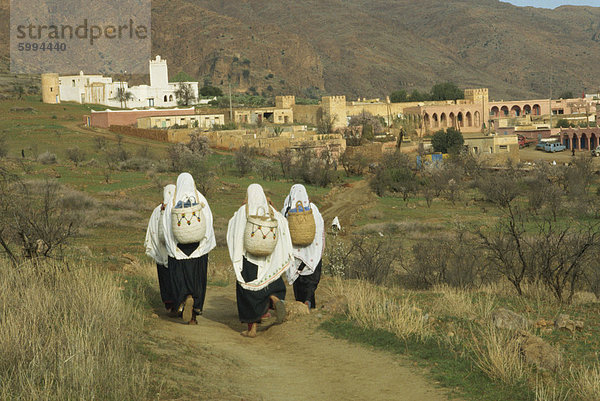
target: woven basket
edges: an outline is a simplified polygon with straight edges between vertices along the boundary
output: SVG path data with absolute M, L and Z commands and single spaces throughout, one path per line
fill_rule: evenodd
M 288 216 L 287 216 L 290 234 L 293 245 L 300 247 L 310 246 L 314 240 L 316 231 L 316 227 L 312 209 L 308 208 L 304 209 L 301 201 L 298 201 L 296 205 L 296 210 L 288 212 Z
M 275 219 L 269 206 L 269 214 L 265 214 L 264 208 L 259 207 L 257 211 L 257 215 L 249 215 L 248 203 L 246 205 L 246 212 L 247 220 L 244 233 L 244 247 L 246 251 L 252 255 L 261 257 L 270 255 L 273 251 L 277 242 L 277 231 L 278 223 Z M 262 209 L 263 215 L 258 214 Z
M 188 244 L 202 241 L 206 234 L 206 222 L 202 210 L 204 207 L 204 203 L 199 203 L 190 207 L 182 208 L 177 208 L 173 207 L 171 213 L 171 226 L 176 242 L 182 244 Z M 175 204 L 175 199 L 173 199 L 173 203 Z

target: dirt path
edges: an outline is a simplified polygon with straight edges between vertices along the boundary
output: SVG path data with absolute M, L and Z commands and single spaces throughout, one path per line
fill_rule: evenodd
M 160 394 L 160 400 L 187 399 L 233 400 L 400 400 L 423 401 L 448 400 L 443 391 L 423 377 L 419 369 L 403 358 L 332 338 L 316 327 L 327 315 L 317 311 L 284 323 L 261 328 L 256 339 L 243 338 L 239 333 L 243 328 L 237 317 L 234 285 L 226 287 L 209 287 L 204 312 L 197 327 L 184 325 L 178 320 L 168 318 L 161 313 L 153 322 L 151 336 L 157 341 L 150 345 L 160 360 L 175 366 L 175 372 L 166 371 L 164 385 Z M 288 295 L 293 294 L 288 287 Z
M 371 207 L 377 198 L 375 194 L 370 190 L 367 178 L 342 187 L 336 187 L 320 201 L 320 210 L 324 218 L 327 228 L 335 216 L 338 216 L 343 229 L 351 226 L 358 213 L 364 209 Z

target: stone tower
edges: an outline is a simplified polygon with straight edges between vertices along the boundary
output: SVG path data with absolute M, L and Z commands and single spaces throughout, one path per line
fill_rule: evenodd
M 465 89 L 464 94 L 465 100 L 472 102 L 474 104 L 480 104 L 481 122 L 483 128 L 483 123 L 488 128 L 490 123 L 488 120 L 490 119 L 489 92 L 487 88 L 480 88 L 478 89 Z
M 322 97 L 322 101 L 321 104 L 323 112 L 323 115 L 327 115 L 331 116 L 335 118 L 333 125 L 334 129 L 347 127 L 347 117 L 346 98 L 343 94 L 342 96 L 328 96 Z
M 275 100 L 276 106 L 276 108 L 284 109 L 288 109 L 292 108 L 295 104 L 295 96 L 291 95 L 287 96 L 276 96 Z
M 150 80 L 150 86 L 154 88 L 168 88 L 168 73 L 167 64 L 166 60 L 161 59 L 161 58 L 158 54 L 155 59 L 149 61 Z
M 46 73 L 41 75 L 42 97 L 44 103 L 56 104 L 60 103 L 59 82 L 59 75 L 56 73 Z

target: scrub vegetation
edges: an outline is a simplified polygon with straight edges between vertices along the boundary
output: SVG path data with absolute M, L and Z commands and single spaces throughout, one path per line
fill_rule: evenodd
M 187 397 L 188 393 L 163 386 L 160 370 L 175 362 L 148 349 L 154 322 L 130 316 L 149 316 L 161 306 L 152 280 L 154 267 L 146 263 L 142 244 L 149 214 L 162 199 L 162 186 L 173 182 L 180 170 L 189 170 L 212 206 L 218 246 L 210 255 L 209 282 L 216 287 L 234 284 L 225 238 L 226 222 L 244 200 L 246 186 L 258 181 L 275 205 L 281 205 L 293 181 L 302 181 L 328 223 L 338 214 L 343 231 L 328 237 L 322 291 L 345 301 L 343 312 L 321 326 L 335 335 L 407 355 L 428 368 L 435 379 L 463 398 L 498 400 L 600 400 L 599 365 L 594 350 L 600 346 L 598 249 L 599 221 L 597 167 L 590 158 L 574 158 L 570 166 L 514 165 L 492 168 L 479 159 L 458 155 L 417 171 L 413 157 L 394 153 L 377 165 L 335 170 L 330 158 L 317 159 L 307 151 L 294 161 L 284 152 L 271 160 L 247 148 L 235 154 L 210 150 L 202 137 L 196 137 L 187 145 L 169 145 L 80 126 L 81 117 L 90 107 L 70 104 L 47 105 L 26 97 L 22 100 L 0 103 L 2 198 L 0 237 L 5 256 L 0 264 L 3 305 L 0 342 L 2 375 L 0 398 L 53 399 L 151 399 L 157 394 Z M 543 340 L 554 366 L 540 366 L 526 357 L 525 344 L 534 336 Z M 496 314 L 500 307 L 519 314 L 527 324 L 517 330 L 498 327 Z M 568 314 L 574 328 L 554 326 L 562 314 Z M 22 109 L 34 108 L 36 113 L 9 111 L 16 105 Z

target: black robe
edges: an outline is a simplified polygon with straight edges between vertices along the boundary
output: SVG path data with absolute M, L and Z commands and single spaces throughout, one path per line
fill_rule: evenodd
M 296 301 L 303 302 L 310 301 L 311 308 L 316 308 L 315 292 L 320 281 L 322 266 L 322 260 L 320 260 L 312 275 L 301 275 L 294 281 L 293 286 L 294 293 Z M 299 268 L 300 272 L 304 267 L 305 265 L 303 261 Z
M 157 270 L 159 286 L 160 291 L 161 299 L 167 309 L 175 306 L 175 295 L 171 278 L 171 273 L 169 269 L 165 266 L 161 264 L 157 263 Z
M 171 271 L 171 279 L 175 296 L 175 301 L 177 306 L 184 302 L 188 295 L 192 295 L 194 302 L 194 309 L 199 315 L 202 311 L 206 293 L 207 281 L 207 275 L 208 253 L 203 256 L 196 258 L 178 260 L 169 256 L 168 261 L 169 270 Z M 192 254 L 200 243 L 193 243 L 191 244 L 178 244 L 178 248 L 187 255 Z
M 279 278 L 265 287 L 257 291 L 248 290 L 243 288 L 237 281 L 236 288 L 237 303 L 239 318 L 242 323 L 260 323 L 262 317 L 268 310 L 270 303 L 270 296 L 273 295 L 281 300 L 285 300 L 286 290 L 286 286 L 281 276 Z M 243 262 L 242 276 L 245 282 L 253 281 L 257 278 L 258 266 L 250 262 L 244 257 Z

